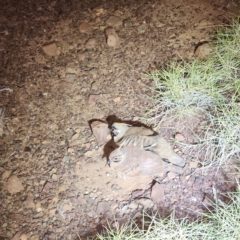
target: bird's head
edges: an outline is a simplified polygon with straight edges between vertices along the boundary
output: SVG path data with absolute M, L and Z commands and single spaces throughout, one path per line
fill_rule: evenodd
M 124 135 L 131 126 L 131 125 L 124 123 L 120 123 L 116 122 L 111 125 L 110 130 L 115 142 L 118 142 Z
M 113 164 L 114 166 L 119 165 L 119 162 L 121 165 L 122 161 L 126 160 L 125 159 L 125 156 L 124 151 L 120 148 L 118 148 L 116 149 L 110 153 L 109 158 L 107 164 Z

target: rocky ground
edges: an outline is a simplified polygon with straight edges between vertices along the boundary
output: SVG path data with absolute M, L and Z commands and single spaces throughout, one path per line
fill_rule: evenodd
M 185 0 L 175 1 L 133 1 L 66 1 L 19 1 L 1 1 L 0 26 L 0 107 L 5 112 L 0 131 L 0 174 L 1 198 L 0 239 L 78 239 L 82 236 L 89 237 L 102 230 L 107 220 L 113 228 L 120 222 L 139 216 L 142 210 L 159 210 L 163 216 L 175 209 L 176 216 L 195 216 L 196 211 L 203 211 L 208 200 L 213 198 L 213 187 L 220 192 L 230 191 L 233 186 L 225 173 L 213 169 L 203 174 L 199 171 L 193 171 L 198 167 L 187 154 L 178 149 L 179 153 L 187 162 L 192 174 L 172 177 L 163 183 L 163 197 L 158 204 L 154 204 L 148 192 L 144 198 L 133 198 L 128 188 L 119 188 L 116 182 L 117 177 L 110 167 L 106 164 L 107 160 L 103 158 L 104 146 L 98 146 L 88 123 L 94 119 L 105 120 L 110 116 L 115 116 L 123 120 L 136 120 L 152 105 L 146 96 L 152 94 L 148 87 L 152 84 L 145 74 L 161 67 L 173 59 L 191 58 L 195 47 L 201 41 L 207 41 L 214 30 L 213 26 L 224 22 L 236 12 L 237 8 L 233 1 L 206 0 L 202 1 Z M 170 142 L 173 133 L 180 132 L 183 137 L 182 142 L 189 138 L 180 126 L 176 126 L 163 136 Z

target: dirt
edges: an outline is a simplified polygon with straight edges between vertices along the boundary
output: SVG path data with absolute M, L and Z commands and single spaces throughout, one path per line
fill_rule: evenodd
M 234 186 L 225 172 L 214 169 L 202 173 L 193 161 L 194 157 L 175 149 L 187 162 L 188 170 L 184 175 L 170 177 L 162 184 L 161 197 L 156 196 L 157 184 L 151 197 L 151 191 L 136 188 L 136 181 L 119 180 L 117 174 L 108 166 L 104 153 L 104 146 L 99 146 L 91 131 L 89 123 L 95 119 L 106 121 L 108 117 L 113 115 L 125 121 L 136 120 L 152 105 L 147 97 L 151 92 L 148 87 L 153 85 L 145 74 L 159 68 L 174 59 L 188 59 L 192 57 L 196 45 L 203 41 L 208 41 L 215 30 L 213 26 L 224 23 L 236 13 L 237 9 L 233 1 L 183 1 L 76 1 L 16 1 L 1 1 L 0 28 L 0 90 L 0 107 L 5 111 L 0 134 L 0 174 L 1 198 L 0 239 L 77 239 L 81 236 L 89 237 L 101 231 L 108 221 L 112 227 L 131 218 L 138 218 L 143 210 L 158 211 L 164 217 L 174 210 L 177 217 L 195 218 L 198 212 L 204 211 L 213 197 L 213 188 L 222 193 L 233 190 Z M 162 127 L 160 131 L 169 143 L 177 132 L 182 141 L 191 139 L 190 132 L 184 130 L 184 126 L 175 126 L 168 131 Z M 124 183 L 121 188 L 115 181 Z M 154 204 L 153 199 L 157 199 L 158 204 Z

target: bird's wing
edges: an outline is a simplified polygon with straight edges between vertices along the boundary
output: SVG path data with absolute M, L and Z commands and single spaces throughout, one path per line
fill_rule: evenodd
M 148 128 L 142 127 L 136 127 L 132 126 L 134 127 L 130 127 L 126 132 L 124 135 L 124 137 L 131 136 L 146 136 L 153 135 L 154 133 L 154 131 Z
M 149 150 L 152 151 L 156 145 L 157 143 L 156 139 L 151 136 L 135 136 L 129 135 L 131 136 L 125 136 L 120 140 L 118 144 L 120 146 L 118 147 L 131 146 L 142 148 L 145 150 Z

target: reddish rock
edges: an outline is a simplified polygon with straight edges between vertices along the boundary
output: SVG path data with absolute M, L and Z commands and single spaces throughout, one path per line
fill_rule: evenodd
M 122 26 L 123 23 L 121 18 L 117 16 L 111 16 L 107 19 L 106 23 L 107 25 L 113 27 L 117 27 Z
M 119 46 L 120 42 L 120 40 L 118 36 L 113 28 L 109 28 L 105 30 L 105 32 L 107 40 L 107 45 L 110 47 L 115 47 Z
M 24 190 L 24 188 L 22 184 L 22 182 L 17 176 L 13 175 L 14 176 L 9 177 L 7 182 L 7 186 L 6 186 L 8 191 L 12 194 L 18 193 L 19 192 L 23 190 Z
M 91 103 L 89 104 L 96 102 L 98 100 L 99 96 L 98 94 L 90 94 L 88 97 L 87 101 L 89 102 L 87 103 Z
M 95 137 L 98 144 L 98 145 L 102 145 L 106 143 L 108 140 L 108 135 L 110 132 L 109 127 L 108 129 L 108 124 L 100 121 L 94 121 L 91 125 L 93 134 Z
M 96 39 L 94 38 L 89 39 L 86 43 L 85 46 L 87 49 L 91 49 L 95 48 L 96 43 Z
M 50 44 L 49 44 L 42 47 L 44 52 L 49 56 L 56 56 L 60 54 L 60 51 L 58 49 L 56 44 L 54 43 Z
M 110 204 L 107 202 L 99 202 L 97 206 L 97 212 L 104 214 L 105 213 L 108 211 L 110 211 Z
M 79 31 L 82 33 L 86 33 L 91 31 L 92 29 L 91 23 L 90 25 L 88 22 L 82 22 L 80 26 L 79 27 Z

